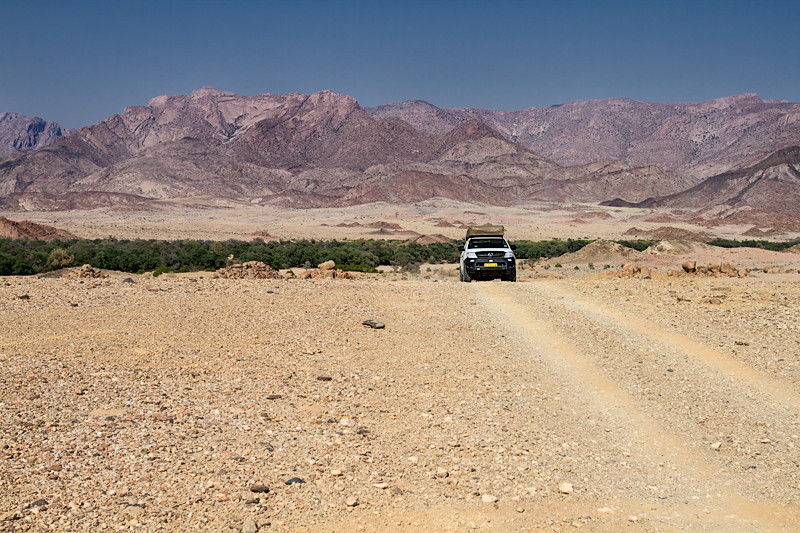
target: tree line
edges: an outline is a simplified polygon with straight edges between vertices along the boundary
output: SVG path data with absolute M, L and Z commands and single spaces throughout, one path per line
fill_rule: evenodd
M 87 264 L 97 268 L 134 273 L 161 270 L 187 271 L 215 270 L 232 264 L 258 260 L 276 269 L 314 266 L 331 259 L 343 270 L 371 272 L 379 265 L 388 265 L 407 270 L 413 270 L 423 263 L 456 263 L 459 259 L 458 242 L 454 241 L 426 245 L 396 241 L 367 239 L 319 241 L 314 239 L 293 241 L 265 241 L 258 239 L 252 241 L 150 240 L 101 239 L 89 240 L 82 239 L 43 241 L 2 238 L 0 242 L 0 275 L 28 275 L 42 273 L 66 267 Z M 551 258 L 576 251 L 594 241 L 587 239 L 552 239 L 541 241 L 514 241 L 517 259 Z M 743 241 L 715 240 L 708 244 L 727 247 L 749 246 L 775 250 L 781 250 L 798 243 L 775 243 L 767 241 Z M 653 241 L 615 241 L 641 251 Z

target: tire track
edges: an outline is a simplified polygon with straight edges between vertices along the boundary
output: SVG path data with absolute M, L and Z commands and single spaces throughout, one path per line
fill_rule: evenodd
M 566 334 L 560 334 L 556 325 L 547 313 L 536 313 L 537 309 L 562 305 L 570 306 L 581 315 L 578 320 L 605 324 L 618 318 L 629 328 L 637 326 L 645 330 L 644 326 L 585 300 L 565 301 L 573 295 L 561 288 L 548 285 L 529 284 L 523 287 L 504 284 L 477 284 L 475 298 L 488 309 L 492 310 L 521 345 L 528 347 L 530 355 L 540 360 L 575 391 L 576 409 L 584 409 L 613 420 L 623 434 L 634 437 L 635 445 L 631 447 L 635 456 L 654 467 L 667 457 L 676 471 L 676 479 L 672 488 L 681 500 L 686 500 L 686 507 L 676 510 L 682 519 L 692 521 L 706 511 L 688 503 L 700 493 L 711 499 L 709 492 L 717 492 L 710 506 L 725 516 L 746 522 L 750 531 L 793 530 L 798 521 L 795 507 L 783 508 L 764 500 L 756 501 L 735 489 L 735 473 L 725 472 L 712 452 L 688 441 L 676 427 L 694 421 L 682 419 L 674 424 L 665 424 L 652 416 L 643 402 L 620 382 L 623 376 L 611 374 L 599 364 L 596 353 L 588 352 Z M 774 384 L 740 364 L 735 369 L 738 381 L 753 376 L 759 389 L 775 393 Z M 715 359 L 706 347 L 701 357 L 719 366 L 728 358 Z M 694 345 L 692 341 L 679 339 L 673 344 L 681 349 Z M 780 396 L 789 406 L 795 406 L 791 393 Z M 658 332 L 661 343 L 671 340 L 670 333 Z M 765 529 L 756 524 L 772 524 Z M 575 334 L 582 330 L 576 324 Z

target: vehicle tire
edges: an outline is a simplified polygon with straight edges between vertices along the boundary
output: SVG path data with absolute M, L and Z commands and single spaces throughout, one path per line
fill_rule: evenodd
M 501 276 L 501 280 L 503 281 L 516 282 L 516 270 L 515 270 L 510 273 L 505 274 Z
M 469 275 L 466 271 L 465 269 L 460 271 L 460 280 L 463 282 L 469 282 L 472 280 L 471 279 Z

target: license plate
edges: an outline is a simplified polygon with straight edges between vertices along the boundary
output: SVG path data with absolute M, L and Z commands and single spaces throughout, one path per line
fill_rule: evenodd
M 484 267 L 497 267 L 497 263 L 484 263 Z

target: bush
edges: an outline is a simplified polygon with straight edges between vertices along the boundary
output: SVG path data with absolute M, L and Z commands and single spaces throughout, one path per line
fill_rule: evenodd
M 562 268 L 562 265 L 560 263 L 556 263 L 554 266 L 557 268 Z
M 58 269 L 67 267 L 73 264 L 75 257 L 74 255 L 70 255 L 68 251 L 60 247 L 58 248 L 54 248 L 50 253 L 47 260 L 47 266 L 53 269 Z

